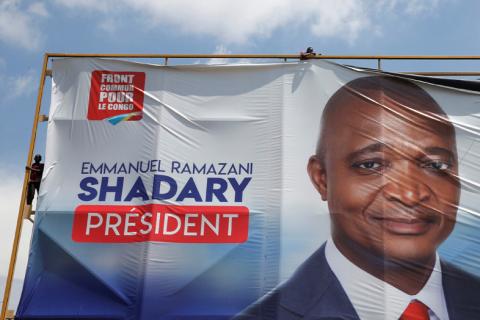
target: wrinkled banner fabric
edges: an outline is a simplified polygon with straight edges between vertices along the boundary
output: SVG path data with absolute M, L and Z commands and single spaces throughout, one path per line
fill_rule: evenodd
M 38 200 L 27 272 L 16 318 L 22 319 L 399 319 L 414 311 L 432 319 L 477 319 L 480 315 L 479 177 L 480 147 L 478 143 L 480 123 L 479 86 L 476 82 L 403 76 L 353 68 L 322 61 L 272 64 L 163 66 L 114 60 L 69 58 L 54 60 L 51 104 L 49 115 L 45 166 Z

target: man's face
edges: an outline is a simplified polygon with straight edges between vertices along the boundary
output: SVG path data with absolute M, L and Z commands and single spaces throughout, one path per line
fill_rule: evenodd
M 335 130 L 326 130 L 328 144 L 322 162 L 318 157 L 312 157 L 309 164 L 309 173 L 323 199 L 327 200 L 332 220 L 332 236 L 339 247 L 355 251 L 364 251 L 391 261 L 428 261 L 432 259 L 438 246 L 451 232 L 454 227 L 460 189 L 456 177 L 458 171 L 455 138 L 452 126 L 401 109 L 395 101 L 384 99 L 383 107 L 355 98 L 348 98 L 349 107 L 343 107 L 330 119 L 329 126 Z

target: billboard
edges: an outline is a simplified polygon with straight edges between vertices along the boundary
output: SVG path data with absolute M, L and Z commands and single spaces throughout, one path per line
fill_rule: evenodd
M 276 64 L 161 66 L 114 60 L 71 58 L 53 60 L 52 95 L 48 126 L 45 169 L 42 180 L 25 283 L 17 314 L 17 318 L 121 319 L 394 319 L 423 316 L 433 319 L 474 319 L 480 305 L 478 211 L 479 116 L 477 82 L 402 76 L 352 68 L 318 60 Z

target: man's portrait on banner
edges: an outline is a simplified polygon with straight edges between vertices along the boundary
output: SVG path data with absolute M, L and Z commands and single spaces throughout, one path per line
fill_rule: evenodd
M 442 320 L 474 319 L 478 317 L 480 302 L 480 281 L 476 277 L 441 259 L 437 252 L 438 247 L 447 239 L 455 226 L 461 188 L 459 173 L 455 128 L 444 111 L 428 92 L 411 81 L 396 77 L 375 75 L 357 78 L 345 84 L 330 97 L 323 110 L 317 147 L 314 155 L 308 160 L 307 169 L 311 181 L 322 200 L 327 202 L 331 224 L 331 237 L 297 269 L 293 276 L 238 316 L 239 319 L 421 319 Z

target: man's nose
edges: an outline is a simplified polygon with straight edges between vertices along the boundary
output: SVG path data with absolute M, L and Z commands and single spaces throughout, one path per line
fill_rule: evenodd
M 406 206 L 413 207 L 427 201 L 432 195 L 431 190 L 421 172 L 417 164 L 412 161 L 405 160 L 390 170 L 391 171 L 384 175 L 387 181 L 383 188 L 383 194 L 387 200 L 400 202 Z

